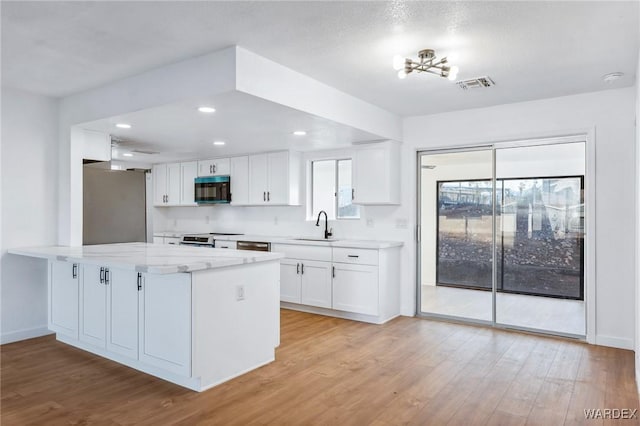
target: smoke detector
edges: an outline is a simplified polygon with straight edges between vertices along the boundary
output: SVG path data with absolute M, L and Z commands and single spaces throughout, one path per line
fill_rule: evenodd
M 460 81 L 456 83 L 460 88 L 464 90 L 473 89 L 486 88 L 494 86 L 495 82 L 491 78 L 487 76 L 481 76 L 483 77 L 478 77 Z

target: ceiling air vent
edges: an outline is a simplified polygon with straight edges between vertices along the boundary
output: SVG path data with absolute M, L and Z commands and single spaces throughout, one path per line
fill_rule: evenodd
M 485 88 L 490 87 L 495 85 L 495 82 L 491 78 L 487 76 L 479 77 L 460 81 L 456 82 L 458 86 L 464 90 L 472 89 Z
M 155 155 L 160 153 L 161 152 L 149 150 L 135 149 L 134 149 L 130 151 L 134 153 L 135 153 L 151 155 Z

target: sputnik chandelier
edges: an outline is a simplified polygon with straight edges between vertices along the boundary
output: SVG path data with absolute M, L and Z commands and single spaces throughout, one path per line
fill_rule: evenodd
M 403 58 L 397 54 L 393 59 L 393 68 L 398 71 L 398 78 L 403 79 L 409 74 L 413 72 L 427 72 L 447 78 L 452 81 L 456 80 L 458 71 L 458 67 L 449 65 L 447 58 L 445 57 L 439 60 L 436 58 L 434 49 L 423 49 L 418 52 L 418 62 L 415 61 L 409 58 Z

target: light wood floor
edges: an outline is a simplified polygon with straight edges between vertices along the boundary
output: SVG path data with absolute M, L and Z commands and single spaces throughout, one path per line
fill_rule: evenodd
M 282 336 L 275 362 L 203 393 L 196 393 L 60 343 L 51 336 L 5 345 L 1 349 L 1 425 L 115 424 L 165 425 L 172 424 L 191 425 L 195 424 L 360 425 L 412 424 L 425 425 L 518 425 L 603 424 L 602 420 L 585 421 L 583 410 L 591 408 L 639 408 L 634 378 L 633 352 L 589 345 L 576 342 L 499 330 L 402 317 L 380 326 L 282 310 Z M 639 424 L 636 419 L 621 422 L 625 425 Z

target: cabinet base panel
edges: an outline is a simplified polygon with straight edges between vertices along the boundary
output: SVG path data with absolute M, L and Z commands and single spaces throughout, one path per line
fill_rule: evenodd
M 388 317 L 384 317 L 341 311 L 330 309 L 310 306 L 287 302 L 280 302 L 280 307 L 286 309 L 334 317 L 376 324 L 383 324 L 401 315 L 398 313 Z
M 275 360 L 275 349 L 267 358 L 255 365 L 221 379 L 219 378 L 209 383 L 202 382 L 202 378 L 184 377 L 156 368 L 127 357 L 107 351 L 106 350 L 56 333 L 56 339 L 61 342 L 77 348 L 116 362 L 139 371 L 197 392 L 202 392 L 268 364 Z

